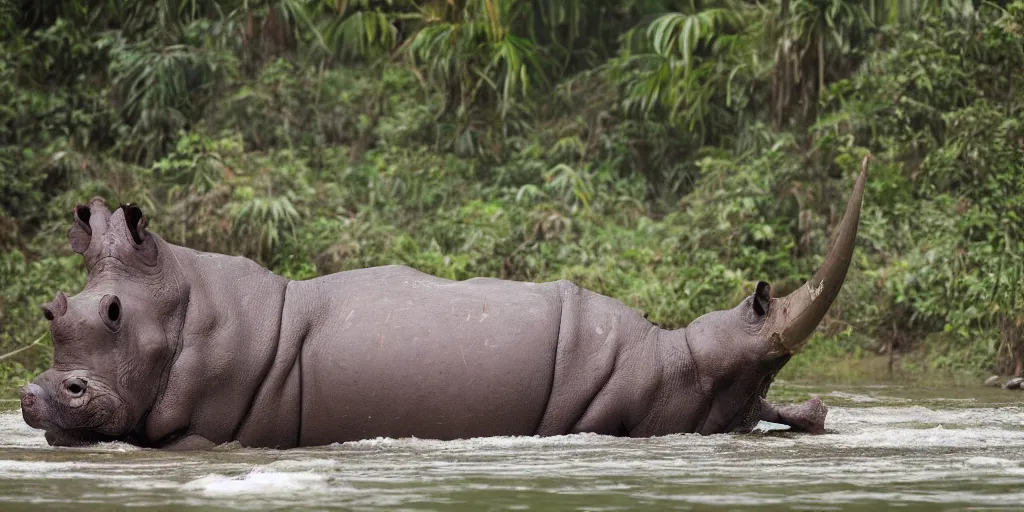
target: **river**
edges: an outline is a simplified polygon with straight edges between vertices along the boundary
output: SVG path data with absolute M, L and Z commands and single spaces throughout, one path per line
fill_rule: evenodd
M 1024 504 L 1024 411 L 1019 404 L 1024 392 L 979 388 L 928 388 L 895 386 L 820 387 L 777 383 L 772 395 L 791 402 L 819 395 L 830 408 L 825 435 L 790 434 L 777 425 L 762 423 L 756 433 L 745 435 L 676 435 L 647 439 L 621 439 L 587 434 L 546 438 L 492 438 L 442 442 L 416 439 L 377 439 L 318 448 L 281 451 L 244 449 L 229 446 L 202 453 L 168 453 L 115 443 L 86 448 L 56 449 L 47 446 L 40 432 L 26 427 L 14 402 L 7 402 L 0 416 L 0 510 L 54 510 L 175 509 L 234 510 L 274 508 L 280 510 L 569 510 L 608 511 L 634 509 L 723 510 L 870 510 L 899 505 L 901 510 L 1020 509 Z

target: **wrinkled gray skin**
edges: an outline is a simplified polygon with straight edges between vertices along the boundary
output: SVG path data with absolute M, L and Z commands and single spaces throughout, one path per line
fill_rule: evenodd
M 69 237 L 73 249 L 84 256 L 89 279 L 83 292 L 70 298 L 61 293 L 44 308 L 54 343 L 53 366 L 22 390 L 23 417 L 30 426 L 44 430 L 50 445 L 74 445 L 117 439 L 148 447 L 198 449 L 234 441 L 246 446 L 288 448 L 387 436 L 444 439 L 505 435 L 552 435 L 585 432 L 637 437 L 694 432 L 706 434 L 749 431 L 761 418 L 818 434 L 823 432 L 826 407 L 818 400 L 781 408 L 763 400 L 772 379 L 818 324 L 841 287 L 852 253 L 866 173 L 866 161 L 826 262 L 805 286 L 784 298 L 772 298 L 765 282 L 733 309 L 708 313 L 681 330 L 662 330 L 618 301 L 563 281 L 538 284 L 480 278 L 454 283 L 399 265 L 343 272 L 307 281 L 288 281 L 244 258 L 205 253 L 173 245 L 145 230 L 146 220 L 137 206 L 125 205 L 111 213 L 99 197 L 75 208 Z

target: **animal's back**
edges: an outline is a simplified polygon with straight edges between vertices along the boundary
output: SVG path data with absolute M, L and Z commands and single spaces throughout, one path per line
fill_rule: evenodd
M 500 435 L 533 435 L 550 396 L 562 305 L 557 283 L 536 284 L 481 278 L 459 281 L 444 280 L 403 266 L 387 266 L 349 271 L 289 284 L 282 325 L 281 345 L 301 343 L 301 445 L 311 445 L 379 437 L 409 437 L 444 439 Z

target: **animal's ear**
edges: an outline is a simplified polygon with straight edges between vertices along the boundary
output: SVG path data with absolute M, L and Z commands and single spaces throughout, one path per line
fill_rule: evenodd
M 83 205 L 77 205 L 72 210 L 73 223 L 68 233 L 71 249 L 77 253 L 82 254 L 88 249 L 91 240 L 92 230 L 89 223 L 91 216 L 91 211 L 89 206 Z
M 756 286 L 755 292 L 752 298 L 752 306 L 755 313 L 759 316 L 763 316 L 768 313 L 770 305 L 770 287 L 769 283 L 763 281 L 759 281 Z
M 122 206 L 124 213 L 124 218 L 132 238 L 136 245 L 140 245 L 145 241 L 146 235 L 145 227 L 148 221 L 140 208 L 135 203 L 127 203 Z
M 91 265 L 91 260 L 96 258 L 96 253 L 89 257 L 87 254 L 95 239 L 103 238 L 111 213 L 107 207 L 104 199 L 99 196 L 92 197 L 87 205 L 76 205 L 72 211 L 72 226 L 69 230 L 68 235 L 71 246 L 74 251 L 85 256 L 87 267 Z
M 110 218 L 110 225 L 117 233 L 116 242 L 111 246 L 113 250 L 118 252 L 124 264 L 139 271 L 148 272 L 158 270 L 158 248 L 156 242 L 156 237 L 150 235 L 146 229 L 148 220 L 138 205 L 133 203 L 124 203 L 117 208 Z
M 106 325 L 112 330 L 116 330 L 121 326 L 122 310 L 120 300 L 116 295 L 108 294 L 103 297 L 100 302 L 100 315 Z

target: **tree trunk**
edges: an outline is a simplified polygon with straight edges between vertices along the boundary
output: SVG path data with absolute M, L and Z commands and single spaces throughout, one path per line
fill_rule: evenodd
M 818 38 L 818 46 L 817 50 L 818 56 L 818 88 L 815 100 L 816 101 L 820 99 L 824 88 L 825 74 L 825 54 L 824 35 L 819 33 Z

